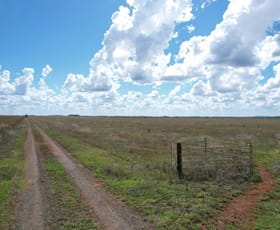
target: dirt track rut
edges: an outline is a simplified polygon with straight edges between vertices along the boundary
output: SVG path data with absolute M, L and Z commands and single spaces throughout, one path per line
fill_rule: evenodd
M 24 190 L 20 196 L 20 201 L 17 208 L 16 214 L 18 219 L 17 223 L 15 227 L 16 229 L 29 230 L 38 230 L 44 229 L 43 212 L 43 207 L 42 194 L 40 182 L 40 173 L 38 161 L 38 157 L 36 152 L 35 145 L 34 137 L 32 131 L 31 125 L 28 123 L 28 132 L 27 137 L 24 148 L 25 156 L 25 186 Z
M 221 220 L 217 222 L 218 229 L 225 229 L 226 224 L 233 223 L 249 223 L 250 226 L 246 226 L 242 229 L 252 229 L 254 228 L 253 224 L 254 220 L 253 213 L 258 203 L 261 196 L 268 192 L 272 191 L 275 185 L 275 181 L 273 179 L 271 175 L 265 168 L 263 165 L 259 165 L 258 168 L 260 175 L 263 181 L 257 185 L 254 189 L 248 191 L 244 196 L 238 197 L 229 203 L 225 210 L 220 213 Z
M 64 167 L 68 173 L 72 178 L 74 182 L 81 192 L 82 195 L 86 202 L 94 211 L 103 229 L 114 230 L 151 229 L 150 225 L 126 206 L 119 202 L 114 200 L 106 191 L 104 187 L 97 180 L 84 166 L 76 161 L 68 152 L 52 139 L 45 134 L 39 127 L 38 129 L 44 140 L 48 145 L 53 154 L 56 158 Z

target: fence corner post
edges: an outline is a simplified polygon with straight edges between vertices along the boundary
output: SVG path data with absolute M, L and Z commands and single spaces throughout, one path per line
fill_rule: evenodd
M 181 143 L 177 143 L 177 171 L 179 179 L 182 179 L 183 177 L 182 162 L 182 148 Z

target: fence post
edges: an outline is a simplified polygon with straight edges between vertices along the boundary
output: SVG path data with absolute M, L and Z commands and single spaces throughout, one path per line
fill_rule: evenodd
M 174 152 L 173 151 L 173 141 L 171 141 L 171 148 L 170 161 L 170 167 L 172 170 L 173 164 L 173 158 L 172 160 Z
M 249 149 L 250 163 L 250 179 L 252 177 L 253 173 L 253 164 L 254 166 L 253 161 L 253 149 L 252 144 L 253 143 L 249 142 Z
M 205 136 L 204 140 L 204 144 L 205 154 L 207 153 L 207 138 Z
M 181 143 L 177 143 L 177 171 L 179 179 L 181 179 L 183 177 L 182 164 L 182 148 Z

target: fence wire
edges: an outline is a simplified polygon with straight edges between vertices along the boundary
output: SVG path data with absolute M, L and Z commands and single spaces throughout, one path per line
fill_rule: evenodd
M 253 152 L 251 143 L 240 145 L 234 144 L 212 142 L 205 138 L 204 140 L 195 143 L 193 142 L 188 143 L 184 142 L 180 142 L 182 150 L 182 168 L 183 178 L 190 180 L 216 180 L 220 181 L 229 180 L 250 180 L 252 175 L 254 166 L 253 159 Z M 177 142 L 173 140 L 171 143 L 171 150 L 170 163 L 173 170 L 178 170 L 177 153 Z

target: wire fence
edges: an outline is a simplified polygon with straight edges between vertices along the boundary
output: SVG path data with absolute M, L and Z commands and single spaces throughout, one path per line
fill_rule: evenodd
M 219 143 L 206 139 L 195 143 L 193 142 L 177 142 L 173 140 L 171 143 L 171 149 L 170 162 L 172 170 L 176 169 L 178 175 L 180 179 L 193 180 L 215 180 L 219 181 L 230 180 L 236 180 L 241 181 L 248 180 L 252 177 L 254 166 L 253 151 L 252 144 L 250 143 L 239 145 L 235 143 Z
M 5 123 L 0 121 L 0 144 L 4 144 L 8 142 L 9 134 L 23 121 L 24 117 L 20 117 L 18 118 Z

